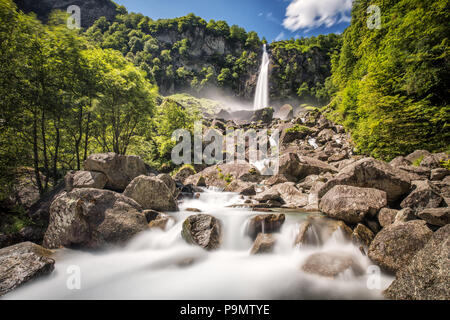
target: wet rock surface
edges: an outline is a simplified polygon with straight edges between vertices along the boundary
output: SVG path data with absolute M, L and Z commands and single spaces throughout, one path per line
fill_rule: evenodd
M 219 220 L 214 217 L 210 215 L 204 214 L 199 214 L 190 216 L 184 221 L 182 229 L 181 234 L 184 240 L 188 243 L 197 245 L 207 250 L 212 250 L 217 249 L 220 247 L 222 240 L 222 224 Z

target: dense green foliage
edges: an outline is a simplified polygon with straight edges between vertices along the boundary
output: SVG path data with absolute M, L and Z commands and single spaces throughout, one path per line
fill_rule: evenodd
M 352 136 L 361 152 L 386 159 L 409 153 L 416 149 L 440 150 L 448 148 L 450 137 L 449 77 L 450 69 L 449 53 L 450 13 L 448 0 L 405 0 L 377 1 L 359 0 L 354 2 L 351 25 L 344 33 L 342 51 L 333 64 L 333 84 L 338 88 L 338 92 L 331 106 L 333 118 L 339 120 L 352 132 Z M 378 5 L 381 10 L 381 29 L 370 29 L 365 25 L 369 16 L 366 11 L 369 5 Z
M 193 92 L 199 92 L 214 85 L 230 89 L 238 94 L 243 94 L 243 84 L 251 72 L 256 71 L 259 65 L 258 56 L 262 43 L 258 36 L 255 32 L 247 32 L 242 28 L 235 25 L 230 27 L 225 21 L 216 21 L 212 20 L 208 23 L 203 19 L 192 14 L 183 17 L 172 19 L 163 19 L 155 21 L 141 14 L 119 14 L 114 22 L 109 22 L 104 18 L 99 19 L 87 32 L 88 37 L 103 48 L 111 48 L 119 51 L 138 66 L 147 72 L 149 79 L 155 80 L 163 93 L 173 92 L 187 89 Z
M 10 194 L 21 167 L 34 167 L 36 184 L 41 195 L 58 183 L 65 171 L 71 169 L 80 169 L 83 161 L 90 153 L 100 151 L 112 151 L 124 154 L 137 136 L 144 136 L 151 121 L 158 89 L 146 79 L 146 74 L 124 58 L 121 53 L 113 50 L 103 50 L 90 44 L 87 39 L 76 31 L 68 29 L 65 24 L 66 15 L 54 14 L 47 25 L 42 24 L 32 16 L 17 12 L 15 5 L 9 0 L 0 0 L 0 96 L 0 117 L 1 121 L 0 142 L 0 186 L 2 199 Z
M 305 38 L 275 42 L 270 45 L 271 53 L 274 64 L 271 76 L 271 81 L 275 88 L 271 91 L 276 92 L 275 96 L 292 97 L 298 96 L 302 101 L 312 103 L 316 105 L 324 105 L 328 103 L 333 92 L 331 86 L 331 60 L 333 55 L 339 52 L 341 44 L 341 36 L 333 34 L 321 35 L 317 37 Z

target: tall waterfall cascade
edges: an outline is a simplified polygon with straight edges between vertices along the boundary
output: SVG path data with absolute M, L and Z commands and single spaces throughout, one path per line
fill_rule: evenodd
M 268 86 L 269 74 L 269 62 L 270 64 L 269 56 L 266 49 L 266 44 L 264 44 L 264 49 L 261 66 L 258 79 L 257 84 L 254 101 L 254 110 L 265 108 L 269 107 L 269 90 Z

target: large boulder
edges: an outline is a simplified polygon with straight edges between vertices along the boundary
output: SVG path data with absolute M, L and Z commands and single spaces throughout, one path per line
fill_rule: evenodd
M 222 225 L 221 221 L 210 215 L 204 214 L 200 214 L 196 215 L 191 215 L 184 221 L 181 233 L 182 237 L 187 243 L 197 245 L 207 250 L 213 250 L 219 248 L 221 244 L 222 240 Z
M 215 166 L 211 166 L 196 174 L 189 177 L 185 180 L 185 184 L 196 184 L 199 178 L 203 177 L 206 185 L 220 188 L 224 188 L 234 180 L 240 180 L 246 182 L 253 182 L 257 183 L 261 182 L 264 178 L 259 172 L 256 167 L 245 161 L 236 161 L 232 163 L 219 164 Z
M 432 183 L 427 180 L 423 181 L 414 181 L 414 184 L 416 187 L 400 204 L 403 209 L 408 207 L 414 210 L 418 210 L 426 208 L 436 208 L 440 206 L 444 199 L 440 196 L 439 191 Z
M 285 207 L 295 208 L 296 207 L 305 207 L 308 203 L 308 195 L 304 194 L 296 188 L 294 182 L 286 182 L 279 184 L 275 185 L 268 189 L 256 195 L 254 199 L 260 202 L 265 202 L 271 200 L 279 201 L 284 204 Z
M 367 188 L 373 188 L 385 191 L 387 195 L 388 201 L 390 203 L 396 202 L 409 192 L 411 188 L 411 182 L 408 174 L 397 169 L 381 161 L 376 160 L 372 158 L 364 158 L 360 160 L 344 167 L 333 179 L 329 180 L 319 192 L 319 197 L 323 197 L 330 189 L 337 185 L 346 185 Z
M 172 192 L 164 181 L 156 177 L 151 177 L 142 175 L 135 178 L 127 187 L 124 192 L 124 195 L 135 200 L 138 203 L 145 209 L 150 209 L 158 211 L 177 211 L 178 207 Z
M 403 223 L 394 223 L 382 229 L 374 238 L 369 248 L 368 255 L 371 260 L 387 271 L 395 273 L 402 267 L 408 264 L 416 252 L 423 248 L 432 235 L 433 233 L 426 225 L 426 221 L 416 220 Z
M 107 183 L 108 179 L 105 174 L 101 172 L 81 171 L 71 171 L 66 174 L 65 179 L 65 190 L 68 192 L 72 191 L 75 188 L 92 188 L 103 189 Z
M 98 248 L 106 244 L 123 242 L 140 232 L 147 229 L 147 220 L 140 205 L 132 199 L 112 191 L 88 188 L 83 189 L 75 189 L 68 193 L 63 194 L 54 200 L 50 208 L 50 222 L 44 237 L 44 246 L 48 248 L 58 248 L 62 246 L 67 247 Z
M 297 181 L 305 178 L 310 175 L 316 175 L 327 172 L 334 173 L 338 172 L 336 168 L 320 160 L 305 156 L 298 156 L 297 154 L 288 152 L 280 156 L 279 161 L 279 174 L 284 174 L 286 177 L 291 178 L 290 181 Z
M 51 258 L 52 252 L 36 244 L 29 242 L 24 242 L 0 249 L 0 296 L 4 295 L 19 286 L 38 277 L 49 274 L 54 270 L 54 265 L 55 261 Z
M 274 247 L 276 242 L 275 236 L 272 234 L 263 233 L 259 233 L 255 240 L 250 253 L 253 255 L 258 254 L 269 253 L 273 252 Z
M 279 232 L 285 220 L 285 214 L 263 214 L 261 215 L 257 215 L 252 217 L 248 222 L 246 230 L 246 234 L 253 239 L 255 239 L 259 233 L 272 233 Z
M 127 156 L 114 153 L 102 153 L 100 154 L 94 154 L 88 157 L 84 163 L 85 170 L 102 172 L 107 176 L 108 180 L 106 188 L 118 191 L 123 191 L 134 178 L 140 175 L 145 175 L 147 172 L 145 164 L 139 156 Z
M 375 216 L 379 210 L 387 205 L 387 197 L 386 192 L 376 189 L 364 188 L 342 185 L 337 185 L 328 191 L 322 198 L 319 205 L 319 209 L 329 217 L 342 220 L 349 223 L 358 223 L 363 221 L 366 215 Z
M 435 232 L 423 248 L 415 254 L 413 258 L 398 271 L 395 279 L 384 293 L 386 297 L 391 299 L 406 300 L 448 300 L 450 297 L 450 265 L 449 261 L 450 251 L 450 225 L 446 225 Z
M 420 219 L 425 220 L 428 224 L 436 226 L 444 226 L 448 224 L 450 224 L 450 208 L 448 207 L 444 207 L 442 208 L 429 208 L 421 210 L 417 215 Z
M 340 274 L 348 270 L 352 272 L 355 275 L 364 275 L 364 270 L 353 257 L 352 255 L 342 252 L 319 252 L 311 255 L 307 258 L 305 262 L 302 266 L 302 270 L 308 273 L 314 274 L 325 277 L 334 278 Z

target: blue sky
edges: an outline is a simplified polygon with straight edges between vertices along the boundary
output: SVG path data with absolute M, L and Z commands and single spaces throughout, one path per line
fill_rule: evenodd
M 115 2 L 125 6 L 129 12 L 139 12 L 154 19 L 180 17 L 192 12 L 208 21 L 212 19 L 217 20 L 225 20 L 230 26 L 236 24 L 250 31 L 255 30 L 262 39 L 263 35 L 270 42 L 278 40 L 332 33 L 341 33 L 349 24 L 350 10 L 352 0 L 115 0 Z

